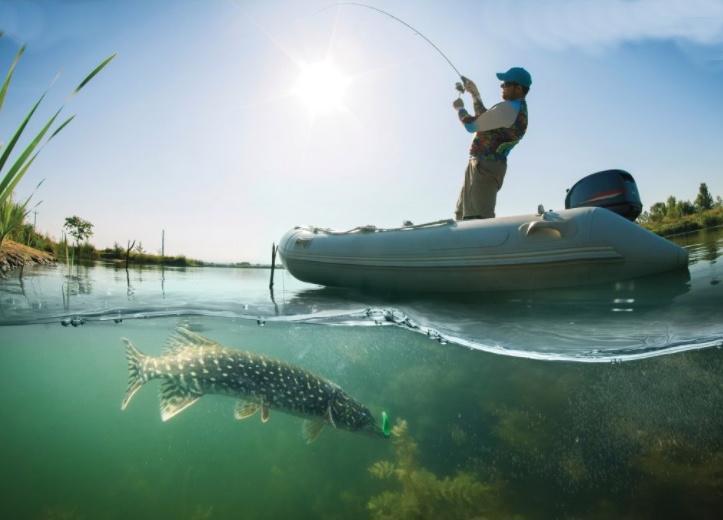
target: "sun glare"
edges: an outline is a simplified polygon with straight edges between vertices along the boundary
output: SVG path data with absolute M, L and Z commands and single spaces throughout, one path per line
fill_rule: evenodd
M 350 79 L 339 70 L 332 62 L 326 60 L 310 64 L 301 64 L 301 73 L 293 89 L 294 94 L 306 107 L 311 116 L 328 115 L 345 109 L 343 102 L 345 93 L 350 83 Z

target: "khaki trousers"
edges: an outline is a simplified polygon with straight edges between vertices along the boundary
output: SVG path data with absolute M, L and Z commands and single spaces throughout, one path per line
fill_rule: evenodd
M 456 205 L 455 217 L 458 221 L 467 218 L 495 218 L 496 194 L 502 186 L 507 167 L 507 163 L 503 161 L 479 159 L 472 157 L 469 161 L 465 174 L 465 180 Z

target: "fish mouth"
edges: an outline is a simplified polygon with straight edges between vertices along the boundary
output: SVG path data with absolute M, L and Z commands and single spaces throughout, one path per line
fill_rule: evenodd
M 384 411 L 382 411 L 382 420 L 380 425 L 375 422 L 370 423 L 364 426 L 362 431 L 367 434 L 374 437 L 388 439 L 391 435 L 391 431 L 389 425 L 389 419 L 388 414 Z
M 374 423 L 370 424 L 364 426 L 364 427 L 358 431 L 370 437 L 377 438 L 382 438 L 386 439 L 390 436 L 386 435 L 380 425 Z

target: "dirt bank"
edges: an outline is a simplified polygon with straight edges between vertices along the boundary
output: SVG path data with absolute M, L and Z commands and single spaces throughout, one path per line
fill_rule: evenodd
M 51 264 L 56 261 L 55 257 L 51 254 L 17 243 L 11 240 L 5 239 L 0 247 L 0 277 L 5 276 L 9 271 L 26 265 L 35 264 Z

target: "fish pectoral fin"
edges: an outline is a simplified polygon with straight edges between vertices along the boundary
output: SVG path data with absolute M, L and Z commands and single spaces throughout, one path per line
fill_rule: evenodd
M 325 425 L 324 421 L 316 420 L 305 420 L 302 425 L 302 435 L 307 444 L 311 444 L 319 435 L 323 429 Z
M 331 425 L 335 428 L 337 428 L 333 417 L 332 410 L 331 406 L 329 406 L 327 411 L 328 419 Z
M 161 384 L 160 406 L 162 421 L 167 421 L 195 403 L 202 395 L 179 386 L 174 382 L 167 380 Z
M 269 407 L 262 403 L 261 408 L 261 419 L 262 423 L 267 423 L 270 417 L 269 412 Z
M 248 402 L 241 400 L 239 400 L 236 405 L 234 412 L 234 416 L 236 420 L 243 420 L 248 418 L 255 414 L 261 407 L 258 403 Z

